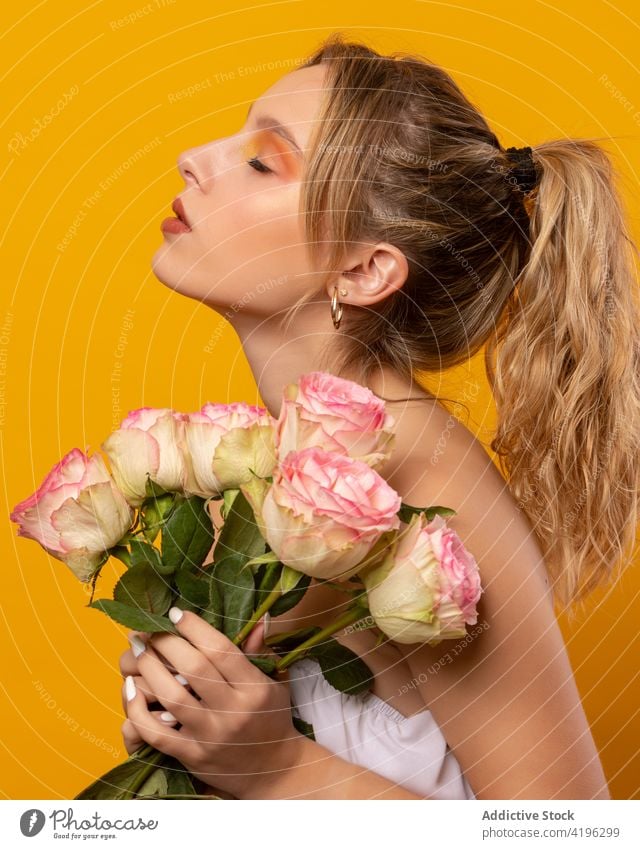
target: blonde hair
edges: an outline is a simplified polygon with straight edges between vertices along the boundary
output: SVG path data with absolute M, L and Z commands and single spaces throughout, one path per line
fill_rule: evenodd
M 615 567 L 631 556 L 638 520 L 638 486 L 640 478 L 640 309 L 635 268 L 637 249 L 629 235 L 610 160 L 593 139 L 548 140 L 532 149 L 540 177 L 536 188 L 525 197 L 510 176 L 511 162 L 484 118 L 444 70 L 421 57 L 397 52 L 388 57 L 334 32 L 301 67 L 326 63 L 329 82 L 317 129 L 310 140 L 300 202 L 312 260 L 321 271 L 319 285 L 287 310 L 282 323 L 287 326 L 304 303 L 326 296 L 326 284 L 340 276 L 345 249 L 360 242 L 388 241 L 406 253 L 410 273 L 402 289 L 366 310 L 345 304 L 343 322 L 334 347 L 325 351 L 324 368 L 336 374 L 356 373 L 362 382 L 383 363 L 410 379 L 417 371 L 434 373 L 466 361 L 484 346 L 487 371 L 499 418 L 491 448 L 497 453 L 504 477 L 541 543 L 556 599 L 570 606 L 613 577 Z

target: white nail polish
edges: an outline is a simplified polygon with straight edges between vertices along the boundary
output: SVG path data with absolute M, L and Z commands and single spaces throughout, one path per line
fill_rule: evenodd
M 188 685 L 189 683 L 187 679 L 185 677 L 178 673 L 177 672 L 174 676 L 179 683 L 183 685 Z
M 160 718 L 163 720 L 170 722 L 176 721 L 176 717 L 172 714 L 169 712 L 165 711 L 160 714 Z
M 132 676 L 126 676 L 125 682 L 127 701 L 131 701 L 135 697 L 136 693 L 136 687 L 135 682 Z
M 183 611 L 176 607 L 171 607 L 168 613 L 170 619 L 172 623 L 177 624 L 183 616 Z
M 145 651 L 146 647 L 145 642 L 135 635 L 132 635 L 129 639 L 132 646 L 132 650 L 136 658 Z
M 264 615 L 263 638 L 265 638 L 268 636 L 271 618 L 271 614 L 267 611 Z

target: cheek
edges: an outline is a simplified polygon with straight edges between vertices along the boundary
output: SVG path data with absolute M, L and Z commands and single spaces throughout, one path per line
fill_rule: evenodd
M 237 269 L 240 264 L 248 275 L 265 277 L 279 268 L 279 273 L 299 274 L 307 271 L 305 238 L 301 217 L 298 212 L 299 184 L 282 185 L 268 188 L 265 180 L 265 189 L 237 200 L 217 213 L 211 227 L 207 227 L 209 244 L 214 245 L 224 239 L 219 249 Z
M 166 247 L 154 257 L 153 268 L 159 278 L 181 293 L 217 306 L 244 304 L 246 308 L 262 315 L 270 315 L 283 310 L 317 283 L 308 261 L 306 241 L 298 209 L 300 182 L 278 183 L 266 178 L 262 190 L 250 174 L 217 186 L 214 208 L 210 208 L 193 233 L 167 252 Z
M 288 185 L 273 189 L 269 188 L 259 191 L 236 205 L 234 225 L 239 236 L 245 243 L 254 244 L 257 251 L 260 247 L 267 248 L 286 249 L 300 241 L 297 218 L 298 186 Z

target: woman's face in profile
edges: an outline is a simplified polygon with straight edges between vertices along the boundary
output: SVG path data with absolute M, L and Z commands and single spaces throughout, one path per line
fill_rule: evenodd
M 326 70 L 323 65 L 299 69 L 285 75 L 255 101 L 243 126 L 238 133 L 187 150 L 178 157 L 178 168 L 186 186 L 179 193 L 189 231 L 178 233 L 163 231 L 163 244 L 155 253 L 152 262 L 153 271 L 162 282 L 176 291 L 227 312 L 263 317 L 274 315 L 284 310 L 306 291 L 317 285 L 307 257 L 303 222 L 298 210 L 305 151 L 320 109 Z M 282 136 L 282 132 L 291 136 L 299 149 Z M 276 121 L 284 127 L 279 133 L 274 127 Z

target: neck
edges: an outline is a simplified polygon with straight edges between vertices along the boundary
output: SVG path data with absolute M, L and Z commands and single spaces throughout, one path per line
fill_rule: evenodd
M 297 313 L 287 329 L 278 326 L 281 316 L 265 318 L 261 316 L 238 314 L 230 320 L 238 335 L 264 405 L 272 416 L 277 417 L 281 407 L 283 390 L 286 385 L 297 381 L 303 374 L 318 370 L 335 373 L 333 369 L 327 362 L 337 345 L 339 333 L 334 327 L 326 304 L 315 303 L 305 304 Z M 366 385 L 376 394 L 387 398 L 426 397 L 425 390 L 415 381 L 404 378 L 388 367 L 382 366 L 369 376 L 366 383 L 361 379 L 354 364 L 353 369 L 341 372 L 340 376 Z
M 234 316 L 232 323 L 237 333 L 258 388 L 261 399 L 271 415 L 277 417 L 280 411 L 283 390 L 286 385 L 297 381 L 303 374 L 317 370 L 327 370 L 322 357 L 336 344 L 337 334 L 326 305 L 316 303 L 303 306 L 285 331 L 278 326 L 282 316 L 268 317 L 245 315 Z

